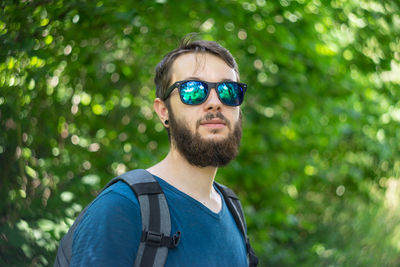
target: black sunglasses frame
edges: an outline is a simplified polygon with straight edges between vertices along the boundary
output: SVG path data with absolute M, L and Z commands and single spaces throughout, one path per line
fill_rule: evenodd
M 181 85 L 187 82 L 200 82 L 207 85 L 207 94 L 203 101 L 199 103 L 195 104 L 189 104 L 184 102 L 182 98 L 180 93 L 179 93 L 181 100 L 184 104 L 191 105 L 199 105 L 203 103 L 207 100 L 212 89 L 214 88 L 220 101 L 225 105 L 232 106 L 238 106 L 242 104 L 242 102 L 241 102 L 237 105 L 232 105 L 224 103 L 221 99 L 217 89 L 220 84 L 229 83 L 233 83 L 239 85 L 243 90 L 243 99 L 247 88 L 247 84 L 243 83 L 235 82 L 231 81 L 215 82 L 210 82 L 199 80 L 181 80 L 183 81 L 178 81 L 173 84 L 169 87 L 167 89 L 163 98 L 164 102 L 170 95 L 172 91 L 176 88 L 178 88 L 178 90 L 181 90 Z

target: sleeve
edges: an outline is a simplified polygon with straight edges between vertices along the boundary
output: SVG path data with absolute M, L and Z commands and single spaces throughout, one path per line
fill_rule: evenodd
M 132 266 L 136 257 L 136 253 L 140 243 L 141 225 L 140 208 L 136 198 L 136 203 L 130 199 L 123 195 L 113 191 L 108 191 L 98 197 L 88 209 L 82 221 L 76 229 L 74 235 L 72 249 L 71 267 L 78 266 Z

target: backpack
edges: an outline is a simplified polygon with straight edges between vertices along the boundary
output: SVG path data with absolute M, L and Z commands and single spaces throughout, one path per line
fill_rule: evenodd
M 172 249 L 178 246 L 180 238 L 180 233 L 179 231 L 171 236 L 171 225 L 169 209 L 165 196 L 159 184 L 151 174 L 145 170 L 139 169 L 130 171 L 112 179 L 102 190 L 100 193 L 113 184 L 121 180 L 128 185 L 135 194 L 138 199 L 140 206 L 142 222 L 142 234 L 134 265 L 136 267 L 144 267 L 153 266 L 155 267 L 164 266 L 168 253 L 168 249 Z M 238 198 L 230 188 L 215 182 L 215 184 L 222 194 L 227 205 L 237 225 L 244 237 L 246 244 L 248 262 L 250 267 L 257 266 L 258 260 L 249 242 L 247 235 L 247 228 L 242 207 Z M 60 242 L 55 261 L 54 267 L 62 267 L 69 266 L 72 254 L 73 235 L 75 230 L 84 216 L 87 209 L 90 205 L 88 205 L 79 215 L 67 233 Z

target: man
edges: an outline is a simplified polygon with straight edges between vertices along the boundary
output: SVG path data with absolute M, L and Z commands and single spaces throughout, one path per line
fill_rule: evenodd
M 241 136 L 241 105 L 247 85 L 239 83 L 239 74 L 237 65 L 230 52 L 215 42 L 203 41 L 192 41 L 185 38 L 178 48 L 168 53 L 157 66 L 155 80 L 157 97 L 154 101 L 154 110 L 167 130 L 170 141 L 170 151 L 162 161 L 147 169 L 160 185 L 168 204 L 171 221 L 171 233 L 180 232 L 180 244 L 175 248 L 169 250 L 165 266 L 248 266 L 246 242 L 214 180 L 218 167 L 227 165 L 238 153 Z M 132 266 L 135 261 L 142 235 L 140 206 L 137 198 L 125 183 L 117 182 L 102 192 L 91 204 L 74 232 L 70 266 Z

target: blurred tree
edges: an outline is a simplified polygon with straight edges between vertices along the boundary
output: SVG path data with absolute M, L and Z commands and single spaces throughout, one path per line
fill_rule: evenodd
M 165 53 L 175 47 L 181 37 L 190 32 L 201 32 L 202 38 L 218 41 L 236 56 L 241 72 L 241 80 L 249 84 L 244 111 L 244 134 L 240 156 L 229 166 L 219 171 L 217 179 L 234 188 L 243 199 L 248 219 L 250 236 L 263 265 L 380 265 L 395 266 L 400 263 L 399 254 L 398 182 L 400 168 L 397 126 L 400 120 L 399 86 L 400 80 L 400 26 L 399 5 L 398 1 L 336 0 L 332 1 L 312 0 L 249 1 L 237 0 L 202 1 L 198 0 L 116 1 L 57 0 L 51 1 L 2 0 L 0 8 L 0 266 L 44 266 L 52 263 L 58 241 L 79 212 L 111 177 L 130 169 L 149 166 L 162 158 L 168 150 L 168 142 L 162 126 L 152 111 L 154 67 Z

